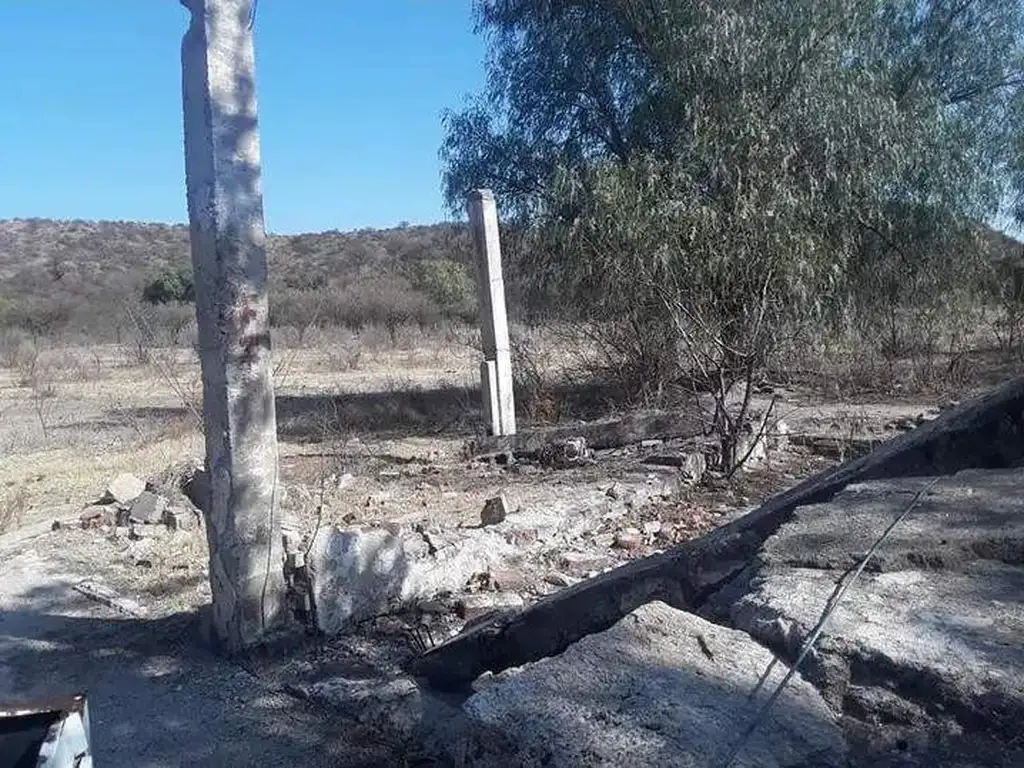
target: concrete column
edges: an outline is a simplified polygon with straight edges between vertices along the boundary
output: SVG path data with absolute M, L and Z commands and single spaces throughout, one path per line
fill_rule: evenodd
M 182 47 L 185 166 L 202 374 L 209 497 L 205 506 L 212 592 L 212 635 L 230 653 L 264 641 L 287 621 L 279 515 L 275 508 L 278 462 L 268 314 L 267 276 L 252 32 L 249 27 L 252 0 L 180 0 L 193 14 Z
M 516 424 L 509 337 L 497 215 L 494 195 L 490 190 L 482 189 L 470 193 L 469 212 L 477 256 L 477 277 L 481 322 L 482 344 L 485 358 L 481 366 L 481 373 L 484 413 L 492 435 L 516 435 Z

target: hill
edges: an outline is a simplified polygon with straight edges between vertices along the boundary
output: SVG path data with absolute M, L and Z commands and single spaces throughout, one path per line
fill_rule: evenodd
M 278 325 L 306 324 L 316 316 L 326 321 L 349 325 L 411 321 L 432 322 L 448 316 L 470 317 L 475 309 L 470 268 L 472 255 L 470 238 L 462 225 L 441 224 L 376 230 L 269 236 L 268 245 L 273 319 Z M 188 226 L 114 221 L 0 220 L 0 322 L 37 332 L 28 316 L 49 316 L 44 331 L 71 331 L 97 340 L 116 332 L 121 308 L 139 302 L 146 284 L 163 273 L 189 270 Z

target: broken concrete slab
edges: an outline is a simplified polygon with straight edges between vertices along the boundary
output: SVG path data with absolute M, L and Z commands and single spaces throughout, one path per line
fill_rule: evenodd
M 462 705 L 469 719 L 474 758 L 488 764 L 571 766 L 720 766 L 758 713 L 746 697 L 771 659 L 771 653 L 747 636 L 656 602 L 637 609 L 607 631 L 583 639 L 557 657 L 545 659 L 486 683 Z M 797 676 L 790 682 L 768 721 L 755 731 L 733 765 L 762 767 L 799 765 L 838 766 L 846 764 L 845 745 L 837 719 L 811 685 Z
M 559 653 L 579 639 L 612 626 L 618 619 L 646 602 L 658 599 L 680 608 L 696 609 L 731 579 L 743 573 L 765 540 L 789 519 L 796 507 L 827 501 L 847 485 L 872 479 L 954 473 L 966 468 L 1004 468 L 1020 466 L 1024 460 L 1024 377 L 1013 380 L 988 394 L 950 409 L 934 420 L 877 448 L 869 455 L 817 475 L 768 500 L 764 505 L 700 538 L 688 541 L 669 551 L 638 560 L 544 598 L 519 615 L 483 623 L 427 651 L 417 662 L 417 670 L 437 686 L 459 686 L 487 671 L 497 671 Z
M 502 534 L 491 529 L 444 533 L 402 529 L 396 526 L 394 530 L 326 528 L 317 534 L 307 555 L 319 628 L 327 634 L 338 634 L 356 621 L 378 615 L 399 604 L 462 590 L 471 579 L 507 562 L 516 552 Z
M 314 584 L 320 584 L 313 592 L 322 630 L 331 634 L 343 631 L 351 622 L 440 595 L 463 592 L 472 581 L 515 592 L 530 591 L 523 563 L 545 563 L 572 543 L 590 551 L 599 545 L 594 533 L 605 518 L 623 513 L 597 489 L 536 508 L 518 509 L 503 520 L 484 527 L 477 526 L 446 530 L 418 525 L 411 529 L 397 525 L 374 528 L 347 527 L 321 530 L 308 558 Z M 602 554 L 599 568 L 605 568 L 616 563 L 615 558 Z M 542 573 L 536 572 L 534 580 L 539 587 Z M 659 483 L 648 486 L 655 491 L 663 488 Z M 610 547 L 613 535 L 607 534 Z
M 881 688 L 895 694 L 925 712 L 941 711 L 956 718 L 965 730 L 992 729 L 1008 740 L 1016 737 L 1024 712 L 1024 618 L 1024 570 L 983 560 L 965 569 L 964 573 L 938 575 L 912 570 L 863 575 L 833 613 L 806 666 L 805 674 L 837 709 L 842 707 L 853 685 Z M 836 589 L 836 572 L 788 567 L 768 573 L 756 581 L 754 591 L 740 600 L 732 611 L 734 625 L 793 660 Z
M 1024 712 L 1024 509 L 1024 471 L 971 471 L 940 479 L 878 549 L 867 570 L 839 603 L 806 665 L 806 673 L 838 710 L 853 707 L 871 717 L 876 703 L 888 714 L 898 708 L 906 725 L 919 728 L 940 711 L 966 731 L 984 730 L 1008 741 L 1015 738 Z M 837 583 L 861 560 L 884 529 L 901 514 L 925 483 L 922 479 L 899 479 L 851 485 L 827 504 L 803 507 L 763 545 L 745 581 L 717 597 L 733 623 L 793 661 L 835 592 Z M 887 692 L 885 702 L 875 702 L 874 688 Z M 903 702 L 894 708 L 893 697 Z
M 127 506 L 146 490 L 146 483 L 134 475 L 127 473 L 122 473 L 115 477 L 108 485 L 101 502 L 114 502 Z
M 923 494 L 913 511 L 888 537 L 869 563 L 868 571 L 925 570 L 954 570 L 982 558 L 1014 565 L 1024 564 L 1024 472 L 1017 470 L 989 471 L 968 470 L 940 480 Z M 766 541 L 755 561 L 760 566 L 790 566 L 842 570 L 857 565 L 887 525 L 931 482 L 926 478 L 907 478 L 851 484 L 825 504 L 798 507 L 792 520 Z

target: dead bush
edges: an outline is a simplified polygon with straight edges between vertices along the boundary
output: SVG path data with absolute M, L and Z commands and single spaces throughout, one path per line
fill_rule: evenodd
M 15 370 L 19 369 L 30 359 L 35 356 L 36 352 L 32 340 L 25 331 L 14 328 L 0 329 L 0 365 L 9 369 Z
M 540 337 L 542 332 L 540 328 L 512 325 L 510 339 L 514 388 L 517 404 L 530 421 L 541 423 L 555 423 L 562 417 L 564 404 L 560 402 L 553 380 L 552 374 L 555 367 L 550 357 L 550 350 L 545 349 Z
M 7 533 L 19 527 L 22 523 L 29 504 L 29 496 L 26 486 L 21 486 L 16 490 L 6 493 L 0 498 L 0 534 Z

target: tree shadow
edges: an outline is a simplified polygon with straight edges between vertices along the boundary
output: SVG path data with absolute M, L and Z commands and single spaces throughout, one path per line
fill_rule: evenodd
M 372 435 L 378 439 L 399 439 L 405 437 L 440 437 L 465 438 L 473 436 L 482 428 L 483 418 L 480 387 L 452 386 L 344 393 L 321 393 L 305 395 L 276 394 L 275 398 L 277 433 L 279 438 L 298 443 L 317 443 L 347 435 Z M 551 397 L 561 404 L 566 418 L 555 424 L 603 417 L 618 410 L 623 404 L 599 381 L 552 388 Z M 114 423 L 120 420 L 159 427 L 176 423 L 190 414 L 186 407 L 141 407 L 109 410 L 107 422 Z M 550 422 L 542 424 L 521 418 L 521 431 L 551 426 Z
M 88 701 L 94 764 L 105 766 L 254 765 L 375 765 L 394 757 L 394 751 L 350 721 L 338 717 L 326 718 L 310 704 L 265 686 L 236 663 L 219 657 L 199 643 L 199 614 L 187 613 L 152 619 L 118 617 L 97 606 L 89 606 L 65 585 L 49 584 L 24 591 L 17 598 L 17 608 L 0 610 L 0 691 L 6 703 L 85 691 Z

